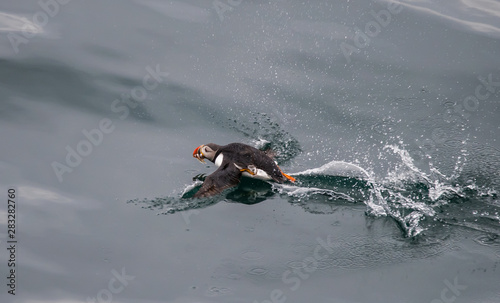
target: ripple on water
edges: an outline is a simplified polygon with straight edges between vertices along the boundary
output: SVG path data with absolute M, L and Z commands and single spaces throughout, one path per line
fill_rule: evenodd
M 332 264 L 326 260 L 322 259 L 324 260 L 319 260 L 316 265 L 316 268 L 319 270 L 324 270 L 332 267 Z
M 296 260 L 287 262 L 287 266 L 293 269 L 301 269 L 305 267 L 305 263 L 301 261 L 294 261 Z
M 209 297 L 215 297 L 227 295 L 232 293 L 232 290 L 228 288 L 222 287 L 218 287 L 212 286 L 214 287 L 210 287 L 205 293 L 206 296 Z
M 282 279 L 283 272 L 276 270 L 271 270 L 266 274 L 266 278 L 269 279 L 278 280 Z
M 231 280 L 240 280 L 242 276 L 240 274 L 236 273 L 231 273 L 229 274 L 225 277 Z
M 260 252 L 254 251 L 246 251 L 241 254 L 241 258 L 246 260 L 253 261 L 261 259 L 263 256 Z
M 267 274 L 269 270 L 265 268 L 261 267 L 253 267 L 248 270 L 247 271 L 248 274 L 259 276 L 262 276 Z
M 346 258 L 332 258 L 330 264 L 334 267 L 336 267 L 344 269 L 354 269 L 363 266 L 358 266 L 352 259 Z
M 463 147 L 464 143 L 464 140 L 462 140 L 453 138 L 451 139 L 447 139 L 444 143 L 445 146 L 451 148 L 459 148 Z
M 484 234 L 480 235 L 474 239 L 475 242 L 481 245 L 493 247 L 500 247 L 500 237 L 498 234 L 488 233 L 486 234 Z

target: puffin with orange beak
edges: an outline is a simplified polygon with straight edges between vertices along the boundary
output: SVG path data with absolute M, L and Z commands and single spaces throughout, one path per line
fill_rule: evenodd
M 212 143 L 197 146 L 192 155 L 201 162 L 205 163 L 204 158 L 214 163 L 219 168 L 207 177 L 199 191 L 192 197 L 197 198 L 212 196 L 218 194 L 226 189 L 236 186 L 239 182 L 242 175 L 263 180 L 273 180 L 280 183 L 287 181 L 295 182 L 295 178 L 283 173 L 273 159 L 264 152 L 246 144 L 238 143 L 233 143 L 222 146 Z

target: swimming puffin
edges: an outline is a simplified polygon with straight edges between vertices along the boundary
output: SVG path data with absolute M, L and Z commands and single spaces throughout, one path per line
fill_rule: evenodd
M 242 175 L 263 180 L 273 180 L 280 183 L 287 181 L 296 182 L 294 178 L 282 172 L 282 171 L 270 156 L 264 152 L 246 144 L 238 143 L 232 143 L 222 146 L 212 143 L 197 146 L 192 155 L 201 162 L 205 163 L 204 159 L 207 159 L 215 164 L 218 168 L 215 172 L 207 176 L 202 186 L 199 190 L 192 198 L 196 198 L 212 196 L 218 194 L 224 190 L 235 186 L 238 184 Z

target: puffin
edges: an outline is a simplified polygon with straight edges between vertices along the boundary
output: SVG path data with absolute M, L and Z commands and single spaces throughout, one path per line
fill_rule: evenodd
M 218 169 L 207 177 L 199 190 L 192 198 L 199 198 L 208 197 L 219 194 L 226 189 L 236 186 L 239 182 L 242 175 L 257 179 L 264 180 L 273 180 L 279 183 L 288 181 L 295 182 L 295 178 L 283 172 L 276 163 L 267 153 L 249 145 L 241 143 L 231 143 L 223 146 L 211 143 L 198 146 L 193 153 L 193 157 L 203 163 L 207 163 L 203 159 L 207 159 L 216 165 Z

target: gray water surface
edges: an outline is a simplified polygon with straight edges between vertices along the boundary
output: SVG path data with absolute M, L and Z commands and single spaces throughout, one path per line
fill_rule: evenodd
M 0 296 L 2 302 L 385 302 L 500 302 L 500 198 L 500 133 L 500 4 L 493 1 L 234 1 L 88 1 L 46 2 L 26 1 L 0 4 L 0 196 Z M 196 146 L 211 142 L 222 144 L 240 142 L 275 150 L 281 169 L 297 176 L 298 183 L 282 185 L 245 180 L 236 188 L 204 201 L 187 198 L 200 184 L 194 176 L 214 172 L 214 165 L 201 165 L 191 155 Z M 15 295 L 9 294 L 9 248 L 8 189 L 16 190 L 16 268 Z

